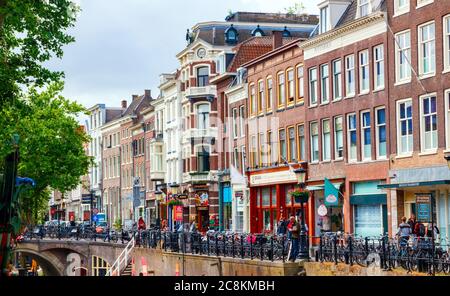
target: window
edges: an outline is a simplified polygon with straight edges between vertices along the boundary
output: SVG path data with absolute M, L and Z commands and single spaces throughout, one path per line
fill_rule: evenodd
M 280 154 L 280 163 L 283 163 L 288 160 L 287 159 L 286 134 L 285 130 L 283 129 L 284 130 L 279 130 L 279 136 Z
M 426 5 L 430 4 L 434 2 L 434 0 L 417 0 L 417 7 L 415 8 L 419 8 Z
M 237 121 L 238 113 L 237 115 L 238 111 L 237 108 L 233 108 L 232 110 L 233 130 L 233 137 L 236 138 L 238 137 L 238 125 Z
M 253 84 L 251 85 L 250 86 L 250 114 L 253 116 L 257 115 L 256 114 L 256 110 L 257 106 L 256 97 L 255 85 Z
M 270 149 L 269 147 L 270 153 L 271 162 L 274 163 L 279 161 L 278 156 L 278 144 L 274 133 L 273 135 L 272 131 L 269 131 L 268 134 L 268 141 L 270 144 Z
M 413 153 L 413 137 L 412 104 L 412 100 L 406 100 L 397 102 L 397 116 L 398 120 L 397 125 L 397 129 L 398 155 L 407 155 Z
M 343 132 L 343 120 L 342 116 L 341 116 L 334 118 L 334 134 L 335 140 L 334 138 L 335 146 L 335 159 L 338 160 L 343 159 Z
M 246 148 L 245 146 L 241 146 L 241 156 L 242 170 L 242 174 L 245 174 L 246 164 Z
M 374 89 L 377 90 L 383 89 L 385 87 L 384 68 L 384 49 L 383 45 L 379 45 L 374 48 Z
M 368 15 L 370 12 L 370 8 L 371 4 L 370 0 L 358 0 L 358 9 L 359 17 L 363 17 Z
M 294 104 L 295 88 L 295 82 L 294 71 L 293 69 L 289 69 L 288 71 L 287 69 L 287 91 L 288 105 L 292 105 Z
M 443 23 L 443 27 L 444 41 L 443 39 L 444 45 L 444 70 L 446 71 L 450 71 L 450 15 L 448 15 L 444 17 Z
M 197 87 L 203 87 L 208 85 L 209 83 L 209 68 L 207 67 L 201 67 L 197 68 Z
M 324 104 L 329 102 L 329 69 L 328 64 L 326 64 L 321 66 L 321 103 Z
M 345 58 L 346 64 L 346 97 L 350 97 L 355 95 L 355 82 L 354 55 L 350 55 Z
M 337 60 L 333 62 L 333 100 L 340 100 L 342 97 L 342 69 L 341 60 Z
M 365 160 L 370 160 L 372 159 L 371 155 L 372 155 L 371 151 L 372 147 L 371 134 L 371 120 L 370 113 L 368 110 L 367 112 L 363 112 L 361 115 L 361 125 L 362 147 L 362 159 Z
M 447 150 L 450 150 L 450 90 L 446 90 L 445 93 L 445 105 L 446 127 L 446 144 Z
M 245 117 L 245 110 L 244 112 L 245 107 L 246 106 L 242 105 L 239 107 L 240 111 L 240 136 L 243 137 L 245 136 Z
M 324 6 L 326 7 L 320 9 L 320 33 L 323 33 L 328 31 L 328 11 L 329 7 L 328 6 Z
M 305 125 L 298 125 L 297 129 L 298 135 L 299 156 L 299 160 L 306 160 L 305 141 L 305 133 L 304 126 Z
M 319 129 L 317 121 L 310 124 L 311 144 L 311 162 L 314 163 L 319 162 Z
M 394 16 L 409 12 L 410 7 L 409 4 L 410 0 L 394 0 Z
M 418 34 L 419 38 L 419 75 L 434 75 L 435 73 L 436 62 L 435 51 L 435 24 L 436 23 L 433 22 L 420 26 L 418 30 L 419 30 Z
M 256 135 L 254 135 L 251 137 L 250 154 L 250 160 L 252 168 L 255 168 L 258 162 L 257 159 L 257 140 Z
M 153 156 L 154 156 L 153 160 L 153 164 L 152 168 L 154 168 L 154 171 L 163 171 L 163 146 L 161 145 L 154 145 L 154 151 Z
M 422 152 L 434 152 L 438 147 L 437 119 L 437 114 L 436 95 L 427 95 L 420 98 L 421 106 L 420 110 L 421 114 L 421 142 Z
M 386 112 L 384 107 L 376 109 L 376 141 L 377 157 L 378 159 L 382 159 L 387 157 L 387 142 L 386 121 Z
M 276 162 L 275 161 L 272 154 L 272 148 L 273 144 L 272 133 L 273 132 L 269 131 L 267 133 L 267 154 L 269 167 L 272 163 L 272 162 Z
M 258 149 L 260 153 L 259 158 L 259 165 L 262 166 L 266 165 L 267 163 L 267 149 L 266 151 L 267 142 L 266 144 L 264 133 L 260 133 L 259 136 L 259 149 Z
M 105 276 L 109 269 L 110 269 L 110 265 L 102 258 L 97 256 L 92 256 L 92 275 L 95 276 Z
M 310 105 L 313 106 L 317 104 L 317 69 L 315 68 L 309 70 L 309 81 L 310 94 L 309 92 L 310 100 Z
M 411 63 L 410 65 L 411 57 L 411 49 L 410 30 L 396 34 L 395 41 L 396 39 L 396 58 L 395 62 L 396 72 L 396 83 L 409 82 L 411 78 Z
M 209 116 L 210 108 L 209 104 L 200 104 L 198 105 L 197 106 L 197 128 L 203 130 L 205 130 L 209 128 Z
M 369 54 L 367 50 L 360 52 L 359 57 L 360 57 L 359 61 L 360 63 L 359 67 L 360 71 L 359 70 L 360 85 L 359 85 L 361 94 L 368 93 L 369 91 L 370 85 L 370 81 L 369 74 L 370 76 L 369 65 Z
M 348 156 L 349 162 L 352 162 L 357 161 L 357 141 L 356 120 L 356 115 L 354 114 L 350 114 L 349 116 L 348 114 L 347 130 L 348 134 L 347 139 L 348 137 L 348 145 L 349 149 L 348 152 Z
M 267 89 L 266 102 L 266 106 L 267 112 L 270 112 L 272 110 L 273 98 L 273 79 L 270 77 L 268 77 L 266 83 L 267 81 Z
M 262 80 L 258 82 L 258 114 L 262 114 L 263 112 L 264 103 L 265 99 L 264 94 L 264 83 Z
M 303 65 L 299 65 L 301 66 L 297 66 L 296 71 L 297 69 L 297 103 L 302 104 L 304 101 L 304 69 Z
M 208 172 L 210 169 L 210 151 L 208 146 L 199 146 L 197 152 L 197 171 L 200 172 Z
M 278 92 L 277 90 L 278 98 L 278 108 L 284 107 L 286 99 L 285 94 L 285 75 L 284 73 L 280 73 L 277 75 L 278 81 Z
M 295 127 L 289 127 L 288 129 L 288 133 L 289 139 L 288 137 L 289 143 L 289 159 L 287 159 L 291 162 L 293 162 L 297 160 L 297 153 L 296 136 Z
M 322 121 L 322 159 L 323 161 L 327 161 L 331 160 L 331 130 L 330 121 L 331 120 L 327 119 Z

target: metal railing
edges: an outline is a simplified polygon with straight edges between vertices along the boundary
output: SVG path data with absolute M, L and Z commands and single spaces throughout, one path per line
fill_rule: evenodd
M 425 237 L 412 237 L 407 240 L 400 238 L 389 238 L 388 236 L 372 237 L 359 237 L 351 234 L 335 233 L 326 233 L 319 237 L 319 247 L 316 253 L 316 261 L 321 262 L 332 262 L 336 264 L 341 263 L 352 265 L 356 264 L 364 267 L 368 267 L 372 264 L 377 264 L 384 270 L 390 270 L 398 268 L 402 268 L 410 272 L 416 271 L 431 274 L 441 273 L 450 274 L 450 268 L 449 248 L 448 239 L 440 239 L 433 242 L 431 238 Z
M 111 267 L 108 271 L 105 276 L 120 276 L 122 271 L 127 267 L 130 262 L 132 257 L 131 254 L 135 246 L 135 237 L 133 234 L 133 236 L 125 248 Z

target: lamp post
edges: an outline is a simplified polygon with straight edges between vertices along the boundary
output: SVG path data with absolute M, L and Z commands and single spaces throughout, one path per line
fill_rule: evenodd
M 158 189 L 159 190 L 155 191 L 156 203 L 156 223 L 159 228 L 161 224 L 159 202 L 161 198 L 163 193 L 162 191 Z
M 308 198 L 304 198 L 302 197 L 300 201 L 301 205 L 301 222 L 300 243 L 299 258 L 309 260 L 308 241 L 307 230 L 306 232 L 305 222 L 304 203 L 308 203 Z M 306 176 L 307 171 L 303 168 L 298 169 L 293 172 L 297 175 L 299 187 L 303 189 L 305 188 Z

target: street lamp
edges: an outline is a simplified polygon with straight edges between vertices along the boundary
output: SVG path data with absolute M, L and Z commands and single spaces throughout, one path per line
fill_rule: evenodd
M 300 246 L 299 255 L 300 259 L 304 259 L 309 260 L 308 241 L 307 230 L 306 232 L 305 222 L 304 203 L 308 203 L 309 196 L 301 196 L 300 200 L 301 206 L 301 223 L 300 242 Z M 306 179 L 306 175 L 307 171 L 303 168 L 298 169 L 293 172 L 295 173 L 297 177 L 298 183 L 301 189 L 305 188 Z
M 158 189 L 159 190 L 155 191 L 156 203 L 156 212 L 157 210 L 156 219 L 156 223 L 159 228 L 161 224 L 159 203 L 162 197 L 163 192 L 162 191 Z
M 450 170 L 450 154 L 446 154 L 444 157 L 447 161 L 447 163 Z

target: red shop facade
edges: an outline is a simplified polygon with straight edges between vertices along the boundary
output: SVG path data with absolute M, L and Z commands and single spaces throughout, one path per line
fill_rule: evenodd
M 295 164 L 291 170 L 288 166 L 282 167 L 265 169 L 249 172 L 250 198 L 250 231 L 253 233 L 276 233 L 277 229 L 277 225 L 281 217 L 287 219 L 291 216 L 298 216 L 301 209 L 301 204 L 296 202 L 291 196 L 289 191 L 299 186 L 298 182 L 298 178 L 292 169 L 297 169 L 302 166 Z M 314 221 L 314 212 L 310 212 L 310 208 L 314 208 L 313 201 L 310 197 L 308 204 L 304 204 L 305 220 L 308 225 L 312 225 L 309 220 Z

